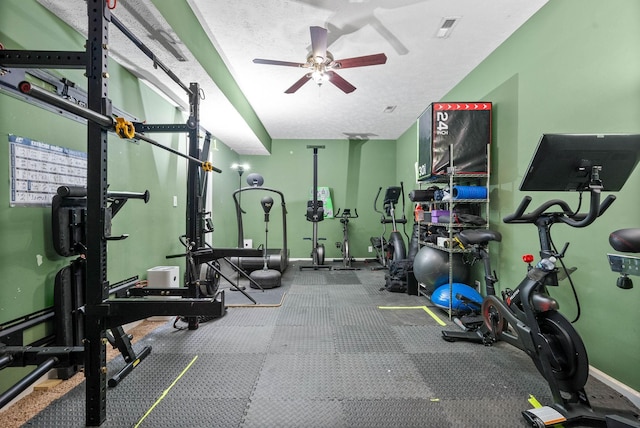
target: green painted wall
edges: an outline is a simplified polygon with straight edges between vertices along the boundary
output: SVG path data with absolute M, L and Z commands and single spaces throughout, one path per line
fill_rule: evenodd
M 491 189 L 491 224 L 503 234 L 503 242 L 491 248 L 500 288 L 516 287 L 526 270 L 518 255 L 539 252 L 535 227 L 527 225 L 504 225 L 500 219 L 513 211 L 524 195 L 517 189 L 542 133 L 640 133 L 640 58 L 638 54 L 640 3 L 635 0 L 552 0 L 442 99 L 451 101 L 484 100 L 494 102 Z M 586 229 L 574 229 L 558 224 L 551 229 L 557 247 L 571 243 L 565 260 L 568 266 L 577 266 L 579 270 L 573 275 L 583 315 L 575 325 L 586 343 L 592 365 L 635 389 L 640 391 L 640 313 L 637 309 L 640 289 L 622 290 L 615 286 L 617 275 L 610 271 L 606 256 L 611 250 L 608 244 L 608 235 L 613 230 L 626 227 L 640 227 L 639 197 L 640 171 L 636 170 L 607 213 Z M 567 281 L 550 291 L 560 302 L 562 312 L 571 320 L 576 316 L 577 308 Z M 573 194 L 534 192 L 532 205 L 557 197 L 566 199 L 576 206 L 577 196 Z M 400 145 L 400 138 L 398 148 L 398 164 L 413 164 L 416 157 Z
M 408 194 L 411 190 L 420 188 L 416 180 L 417 149 L 418 131 L 417 121 L 406 131 L 400 136 L 396 142 L 397 146 L 397 151 L 396 166 L 398 182 L 402 181 L 405 186 L 405 192 L 407 196 L 407 202 L 405 214 L 409 219 L 413 219 L 413 211 L 414 207 L 408 199 Z M 407 226 L 408 230 L 414 225 L 411 221 Z
M 525 271 L 513 254 L 536 251 L 536 233 L 532 227 L 502 225 L 501 218 L 512 211 L 524 194 L 518 191 L 519 182 L 542 132 L 640 132 L 640 58 L 636 53 L 640 30 L 635 21 L 640 12 L 637 0 L 553 0 L 451 91 L 443 100 L 485 100 L 494 102 L 491 193 L 491 223 L 503 233 L 504 241 L 492 249 L 501 287 L 514 286 Z M 306 144 L 323 144 L 327 147 L 318 154 L 319 185 L 331 187 L 335 207 L 358 208 L 361 217 L 351 223 L 351 238 L 354 257 L 368 257 L 369 238 L 380 233 L 379 216 L 371 209 L 377 189 L 404 181 L 406 191 L 414 187 L 417 131 L 414 124 L 397 141 L 273 140 L 270 157 L 248 156 L 241 157 L 219 142 L 211 161 L 224 172 L 209 177 L 215 229 L 213 239 L 215 246 L 236 246 L 237 227 L 231 194 L 238 186 L 239 176 L 228 167 L 238 161 L 251 163 L 251 171 L 265 175 L 265 185 L 283 191 L 287 202 L 291 257 L 309 257 L 311 225 L 303 216 L 312 182 L 312 152 Z M 582 306 L 582 317 L 576 325 L 587 345 L 593 365 L 639 391 L 640 314 L 637 310 L 638 287 L 628 291 L 617 289 L 606 260 L 608 233 L 615 228 L 639 226 L 637 185 L 640 172 L 636 171 L 604 218 L 582 231 L 556 225 L 553 233 L 558 245 L 571 241 L 566 263 L 580 267 L 574 276 Z M 146 268 L 167 263 L 164 256 L 181 250 L 176 237 L 184 231 L 186 162 L 145 143 L 135 144 L 111 136 L 109 151 L 109 176 L 112 190 L 151 191 L 150 204 L 132 201 L 114 219 L 113 234 L 130 233 L 130 239 L 109 244 L 108 278 L 113 282 L 137 274 L 144 276 Z M 69 261 L 54 254 L 50 241 L 50 214 L 46 208 L 9 208 L 8 167 L 0 168 L 0 242 L 0 270 L 5 284 L 0 289 L 0 323 L 51 305 L 53 276 Z M 33 1 L 3 0 L 0 16 L 0 40 L 8 49 L 82 49 L 84 39 Z M 0 138 L 11 133 L 83 151 L 86 138 L 85 127 L 0 93 Z M 115 104 L 150 123 L 183 122 L 181 114 L 113 62 L 110 96 Z M 257 191 L 254 196 L 243 196 L 242 205 L 245 210 L 245 236 L 260 244 L 264 238 L 263 217 Z M 342 237 L 339 221 L 329 219 L 319 224 L 319 236 L 326 238 L 327 259 L 340 256 L 334 244 Z M 577 309 L 565 284 L 553 291 L 569 319 L 575 315 Z M 186 150 L 186 138 L 159 134 L 153 138 L 175 149 Z M 275 210 L 271 217 L 269 243 L 277 246 L 282 235 Z M 574 195 L 534 194 L 534 203 L 559 196 L 575 201 Z M 156 0 L 157 5 L 168 17 L 175 6 L 173 2 Z M 0 379 L 0 392 L 21 372 L 13 368 L 11 374 Z M 66 70 L 65 75 L 82 85 L 82 73 Z M 8 150 L 0 151 L 0 163 L 8 164 Z M 184 38 L 181 22 L 171 22 Z M 172 207 L 173 195 L 178 196 L 178 208 Z
M 313 185 L 313 150 L 307 149 L 306 145 L 324 145 L 325 149 L 318 149 L 318 186 L 330 187 L 334 208 L 357 208 L 360 217 L 350 222 L 349 226 L 351 254 L 357 258 L 368 258 L 374 255 L 367 252 L 371 236 L 379 235 L 382 229 L 379 214 L 374 212 L 373 205 L 377 190 L 396 184 L 395 142 L 386 140 L 361 141 L 357 140 L 273 140 L 271 156 L 243 156 L 241 160 L 250 164 L 252 172 L 260 173 L 265 179 L 264 186 L 283 191 L 287 203 L 288 245 L 292 258 L 309 258 L 311 251 L 311 242 L 303 238 L 312 236 L 312 223 L 307 221 L 305 217 L 307 200 L 311 197 L 311 189 Z M 252 238 L 255 246 L 264 242 L 264 226 L 262 210 L 259 201 L 263 195 L 258 192 L 243 192 L 242 207 L 247 213 L 244 217 L 245 238 Z M 335 243 L 342 240 L 342 226 L 337 219 L 326 219 L 318 224 L 318 236 L 324 239 L 326 260 L 340 257 L 340 252 Z M 269 228 L 269 248 L 279 248 L 283 244 L 279 218 L 272 213 Z M 243 176 L 242 186 L 247 186 Z
M 2 92 L 0 96 L 0 139 L 4 148 L 0 152 L 0 272 L 3 284 L 0 288 L 0 324 L 53 305 L 54 278 L 59 269 L 67 265 L 71 259 L 57 256 L 51 243 L 51 213 L 48 207 L 9 207 L 9 155 L 7 135 L 11 133 L 55 145 L 86 151 L 86 126 L 12 97 Z M 138 274 L 143 279 L 147 269 L 157 265 L 176 264 L 184 271 L 183 259 L 166 260 L 165 256 L 184 251 L 177 237 L 185 232 L 187 161 L 144 142 L 137 144 L 111 135 L 109 139 L 108 170 L 110 190 L 141 192 L 148 189 L 152 197 L 147 205 L 139 200 L 130 200 L 113 220 L 112 235 L 130 234 L 127 240 L 110 242 L 108 246 L 108 278 L 111 284 Z M 5 0 L 0 7 L 0 40 L 7 49 L 83 50 L 84 39 L 34 1 Z M 115 63 L 110 62 L 110 97 L 115 105 L 149 123 L 184 123 L 186 118 L 153 91 Z M 230 194 L 235 184 L 233 173 L 226 171 L 209 178 L 209 189 L 214 208 L 215 241 L 222 247 L 235 243 L 235 220 L 233 207 L 222 195 Z M 238 155 L 219 142 L 211 155 L 212 162 L 223 169 L 237 160 Z M 156 134 L 151 137 L 169 147 L 187 153 L 187 144 L 185 135 Z M 28 369 L 4 369 L 0 378 L 0 392 L 5 390 Z M 85 80 L 81 72 L 65 70 L 63 74 L 85 88 Z M 35 340 L 47 332 L 49 327 L 33 329 L 27 333 L 27 340 Z M 173 195 L 178 197 L 178 206 L 173 208 Z
M 195 57 L 255 134 L 267 150 L 271 151 L 271 138 L 236 83 L 221 57 L 212 44 L 204 30 L 201 26 L 186 0 L 152 0 L 156 8 L 160 11 L 184 44 L 188 47 Z

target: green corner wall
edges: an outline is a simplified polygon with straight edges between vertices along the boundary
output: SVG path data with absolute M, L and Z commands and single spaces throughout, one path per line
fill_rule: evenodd
M 513 210 L 524 194 L 517 187 L 542 132 L 583 133 L 640 132 L 640 56 L 636 54 L 640 31 L 635 18 L 640 15 L 640 3 L 635 0 L 552 0 L 453 89 L 442 100 L 485 100 L 494 102 L 491 191 L 491 224 L 505 236 L 502 243 L 491 248 L 501 287 L 515 287 L 526 269 L 515 254 L 538 251 L 534 228 L 501 224 L 501 218 Z M 349 224 L 354 257 L 371 257 L 369 238 L 380 233 L 379 215 L 372 210 L 376 191 L 403 181 L 407 192 L 415 185 L 417 126 L 412 124 L 397 141 L 321 140 L 271 140 L 239 98 L 237 107 L 271 150 L 271 156 L 240 156 L 219 142 L 212 154 L 212 162 L 224 172 L 212 175 L 209 182 L 215 230 L 211 237 L 218 247 L 237 245 L 237 225 L 231 193 L 239 186 L 239 175 L 229 167 L 234 162 L 247 162 L 265 177 L 265 185 L 284 192 L 287 201 L 289 245 L 292 257 L 309 257 L 311 224 L 305 220 L 306 203 L 312 183 L 312 153 L 307 144 L 325 144 L 318 157 L 318 184 L 331 188 L 335 208 L 357 208 L 361 217 Z M 640 226 L 638 183 L 640 171 L 635 172 L 606 215 L 584 231 L 555 226 L 554 235 L 558 246 L 571 241 L 566 262 L 579 268 L 574 276 L 583 314 L 576 325 L 587 345 L 592 365 L 635 389 L 640 391 L 640 320 L 638 286 L 629 291 L 615 288 L 616 274 L 610 272 L 606 258 L 609 231 L 619 228 Z M 144 143 L 134 144 L 111 136 L 109 150 L 109 176 L 112 190 L 151 191 L 150 204 L 132 200 L 113 221 L 113 234 L 130 233 L 128 240 L 110 243 L 108 273 L 112 282 L 137 274 L 144 277 L 147 268 L 168 263 L 164 256 L 181 251 L 177 237 L 184 232 L 186 177 L 186 162 Z M 53 277 L 70 260 L 56 256 L 50 243 L 50 212 L 45 208 L 11 208 L 8 204 L 8 167 L 0 168 L 0 182 L 5 183 L 0 192 L 0 265 L 4 286 L 0 288 L 0 323 L 51 305 Z M 81 49 L 85 40 L 34 1 L 3 0 L 0 16 L 0 40 L 9 49 Z M 0 93 L 0 138 L 11 133 L 83 151 L 87 140 L 84 126 Z M 182 114 L 114 63 L 111 69 L 110 95 L 115 105 L 151 123 L 183 122 Z M 257 194 L 243 197 L 245 238 L 252 238 L 255 246 L 264 240 L 263 217 Z M 340 256 L 335 244 L 341 238 L 340 222 L 328 219 L 319 224 L 319 236 L 326 238 L 327 260 Z M 577 308 L 566 284 L 552 291 L 568 318 L 574 318 Z M 283 235 L 274 210 L 269 227 L 269 246 L 278 245 Z M 177 150 L 187 150 L 184 136 L 158 135 L 157 140 Z M 158 8 L 175 16 L 171 25 L 183 25 L 173 10 L 186 2 L 154 1 Z M 553 197 L 565 197 L 575 202 L 575 195 L 534 193 L 534 203 Z M 0 380 L 1 392 L 20 376 L 21 368 Z M 8 166 L 8 150 L 0 151 L 0 162 Z M 71 79 L 79 83 L 84 79 L 78 72 L 68 72 Z M 409 203 L 404 211 L 410 218 L 412 209 Z M 178 207 L 172 207 L 173 196 L 178 196 Z M 425 106 L 438 100 L 425 100 Z
M 0 138 L 4 142 L 0 157 L 0 224 L 0 276 L 4 284 L 0 288 L 0 324 L 52 306 L 54 280 L 58 271 L 73 259 L 56 255 L 52 243 L 50 207 L 10 207 L 8 133 L 60 146 L 86 152 L 86 127 L 84 123 L 66 118 L 0 92 Z M 129 234 L 126 240 L 109 242 L 107 270 L 109 282 L 114 283 L 136 275 L 145 280 L 147 269 L 160 265 L 178 265 L 184 273 L 184 260 L 180 258 L 167 260 L 165 256 L 185 251 L 177 237 L 185 233 L 187 161 L 144 142 L 136 143 L 121 139 L 112 134 L 109 138 L 108 157 L 108 181 L 111 191 L 151 192 L 150 202 L 146 204 L 139 200 L 130 200 L 112 221 L 112 235 Z M 6 0 L 0 7 L 0 40 L 7 49 L 58 50 L 83 50 L 85 41 L 81 36 L 34 1 Z M 186 123 L 186 117 L 150 88 L 112 61 L 109 66 L 110 78 L 109 96 L 114 105 L 149 123 Z M 223 195 L 230 194 L 236 184 L 233 174 L 226 171 L 222 174 L 212 174 L 209 180 L 209 194 L 214 210 L 215 239 L 223 245 L 235 244 L 235 210 Z M 152 138 L 172 149 L 187 153 L 187 135 L 171 134 L 153 134 Z M 239 156 L 219 141 L 211 152 L 213 165 L 231 165 Z M 32 368 L 7 368 L 0 377 L 0 392 L 4 391 Z M 25 334 L 25 344 L 51 333 L 51 325 L 30 328 Z M 59 72 L 86 89 L 86 80 L 80 71 L 66 70 Z M 174 195 L 179 202 L 173 207 Z
M 186 0 L 151 0 L 156 7 L 178 35 L 180 39 L 191 51 L 202 66 L 255 134 L 267 151 L 271 152 L 271 138 L 232 76 L 204 30 L 200 25 L 197 18 Z
M 312 236 L 312 223 L 305 218 L 307 202 L 312 195 L 313 177 L 313 150 L 306 148 L 307 145 L 325 145 L 324 149 L 318 149 L 317 167 L 318 187 L 330 187 L 334 209 L 356 208 L 360 217 L 351 221 L 349 225 L 351 254 L 357 258 L 369 258 L 375 255 L 368 252 L 371 236 L 379 236 L 382 231 L 380 216 L 373 209 L 374 200 L 379 187 L 385 188 L 396 184 L 396 141 L 386 140 L 273 140 L 271 156 L 243 156 L 242 161 L 250 164 L 252 172 L 260 173 L 265 179 L 264 186 L 283 191 L 287 202 L 288 246 L 292 258 L 310 258 L 311 242 L 304 239 Z M 264 227 L 262 209 L 258 201 L 263 195 L 243 195 L 242 206 L 247 213 L 243 218 L 245 238 L 252 238 L 255 246 L 264 242 Z M 319 242 L 325 245 L 325 257 L 328 262 L 341 256 L 335 242 L 342 241 L 342 227 L 338 220 L 328 218 L 318 224 L 318 237 L 326 239 Z M 272 214 L 269 229 L 269 248 L 280 248 L 282 240 L 278 217 Z
M 494 102 L 490 202 L 490 226 L 502 232 L 503 242 L 490 248 L 501 289 L 515 288 L 526 270 L 518 255 L 527 253 L 538 254 L 536 229 L 528 225 L 504 225 L 501 219 L 513 211 L 525 194 L 518 187 L 542 133 L 640 133 L 640 58 L 638 54 L 640 2 L 633 0 L 551 0 L 442 99 L 427 101 L 460 101 L 486 100 Z M 608 244 L 608 233 L 619 228 L 640 227 L 639 203 L 640 170 L 636 169 L 618 196 L 617 200 L 604 216 L 585 229 L 572 229 L 564 225 L 555 225 L 552 230 L 554 241 L 559 248 L 570 241 L 565 263 L 578 268 L 573 277 L 580 303 L 581 317 L 575 324 L 587 347 L 591 365 L 638 391 L 640 386 L 640 313 L 637 309 L 640 299 L 638 286 L 631 290 L 622 290 L 614 286 L 618 275 L 610 271 L 606 254 L 613 251 Z M 559 300 L 562 313 L 571 321 L 579 310 L 566 280 L 550 293 Z M 415 142 L 413 126 L 398 141 L 398 165 L 413 165 L 416 156 L 407 148 Z M 564 198 L 577 207 L 577 194 L 533 192 L 531 208 L 547 199 Z

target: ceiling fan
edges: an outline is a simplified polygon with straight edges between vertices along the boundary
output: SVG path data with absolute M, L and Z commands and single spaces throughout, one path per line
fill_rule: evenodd
M 284 92 L 288 94 L 294 93 L 299 89 L 308 81 L 313 79 L 316 84 L 321 85 L 327 80 L 346 93 L 351 93 L 357 88 L 337 74 L 334 70 L 382 64 L 386 63 L 387 57 L 383 53 L 337 60 L 335 60 L 333 56 L 327 49 L 327 29 L 316 26 L 311 26 L 310 30 L 312 49 L 310 54 L 308 55 L 305 63 L 301 63 L 255 58 L 253 62 L 259 64 L 275 65 L 306 68 L 311 70 Z

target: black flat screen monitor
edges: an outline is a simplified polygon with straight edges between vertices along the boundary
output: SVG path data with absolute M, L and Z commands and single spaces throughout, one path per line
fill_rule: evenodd
M 401 187 L 396 186 L 392 186 L 392 187 L 387 188 L 385 193 L 384 200 L 383 204 L 386 205 L 391 203 L 392 204 L 397 204 L 399 200 L 401 192 Z
M 544 134 L 539 143 L 520 186 L 520 190 L 527 191 L 583 191 L 588 189 L 593 165 L 600 167 L 599 176 L 604 191 L 619 191 L 633 171 L 640 159 L 640 134 Z

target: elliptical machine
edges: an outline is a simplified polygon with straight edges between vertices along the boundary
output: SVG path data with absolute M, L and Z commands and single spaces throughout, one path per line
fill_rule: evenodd
M 404 213 L 405 208 L 403 183 L 401 181 L 400 186 L 392 186 L 386 189 L 382 206 L 382 210 L 377 209 L 377 202 L 383 187 L 379 187 L 374 203 L 374 210 L 381 215 L 382 232 L 380 236 L 375 236 L 370 239 L 373 248 L 376 253 L 376 257 L 382 268 L 389 268 L 391 262 L 406 259 L 406 248 L 404 239 L 396 226 L 400 224 L 406 225 L 407 219 Z M 401 218 L 396 218 L 395 207 L 398 203 L 402 198 L 402 214 Z M 392 224 L 392 230 L 387 241 L 385 237 L 387 224 Z

